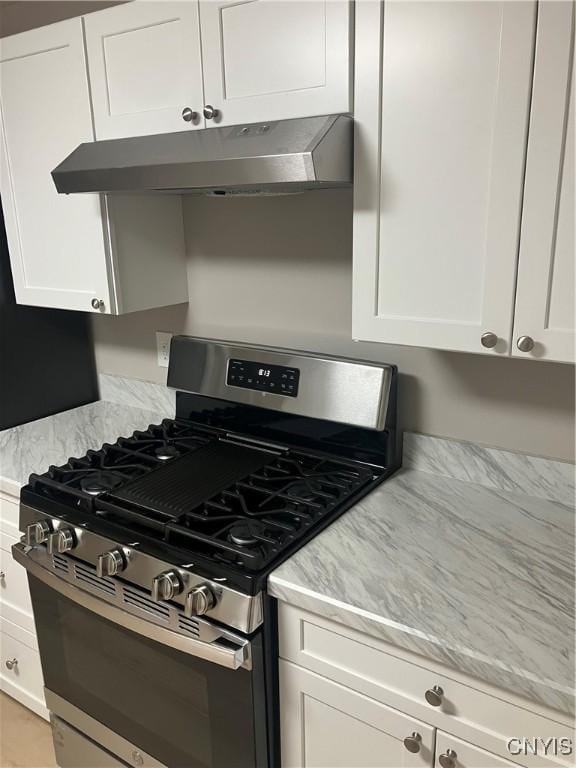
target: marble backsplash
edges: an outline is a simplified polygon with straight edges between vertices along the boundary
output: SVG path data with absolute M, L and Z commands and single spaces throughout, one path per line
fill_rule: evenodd
M 470 482 L 490 488 L 520 492 L 533 496 L 572 505 L 575 498 L 575 468 L 572 464 L 451 439 L 404 432 L 403 461 L 404 467 L 428 473 Z M 100 399 L 122 405 L 136 407 L 164 414 L 167 419 L 175 415 L 175 391 L 164 385 L 140 380 L 103 374 L 99 374 Z
M 98 374 L 98 381 L 100 398 L 105 401 L 128 406 L 136 407 L 164 414 L 164 418 L 173 418 L 175 414 L 175 391 L 164 385 L 141 380 L 104 374 Z

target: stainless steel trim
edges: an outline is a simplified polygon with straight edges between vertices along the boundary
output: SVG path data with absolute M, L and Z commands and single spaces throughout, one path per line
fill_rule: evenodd
M 146 768 L 169 768 L 131 742 L 124 738 L 47 688 L 44 689 L 46 704 L 50 711 L 82 733 L 94 742 L 110 752 L 129 765 L 135 765 L 132 758 L 133 752 L 138 752 L 143 758 L 142 765 Z
M 135 633 L 185 653 L 233 670 L 240 668 L 251 669 L 250 641 L 227 632 L 213 629 L 213 637 L 208 641 L 186 636 L 139 617 L 125 609 L 112 604 L 106 596 L 96 597 L 86 590 L 70 583 L 54 573 L 49 571 L 34 559 L 34 554 L 39 551 L 17 542 L 12 548 L 12 553 L 15 560 L 25 567 L 29 573 L 65 597 L 77 603 L 86 609 Z M 223 645 L 220 640 L 226 640 Z
M 154 577 L 165 571 L 174 569 L 178 571 L 184 585 L 183 593 L 174 596 L 172 603 L 183 610 L 186 602 L 186 594 L 190 589 L 208 582 L 218 595 L 218 600 L 207 614 L 207 619 L 213 619 L 243 633 L 251 633 L 262 624 L 262 594 L 247 595 L 228 586 L 224 580 L 211 581 L 195 573 L 193 562 L 166 562 L 139 550 L 140 544 L 133 538 L 129 538 L 127 533 L 124 538 L 112 539 L 102 536 L 79 525 L 75 525 L 76 545 L 73 551 L 73 558 L 97 568 L 98 558 L 102 553 L 119 548 L 123 551 L 127 564 L 121 575 L 122 579 L 150 593 Z M 26 530 L 28 525 L 43 521 L 49 523 L 51 529 L 58 530 L 61 526 L 68 527 L 75 524 L 69 518 L 75 511 L 63 512 L 59 519 L 21 503 L 19 525 L 21 530 Z
M 325 358 L 319 355 L 260 347 L 181 336 L 174 336 L 171 343 L 168 386 L 180 390 L 284 412 L 380 430 L 384 429 L 390 396 L 393 368 L 384 364 L 354 361 L 341 358 Z M 240 359 L 266 364 L 299 368 L 301 373 L 297 398 L 241 388 L 225 384 L 229 359 Z
M 310 188 L 348 186 L 352 184 L 353 148 L 353 119 L 347 115 L 329 115 L 233 126 L 229 126 L 84 143 L 79 146 L 51 173 L 59 193 L 92 192 L 128 192 L 132 191 L 205 192 L 215 191 L 282 192 L 298 191 Z M 209 120 L 219 116 L 213 106 L 206 105 L 204 113 Z
M 59 768 L 103 768 L 127 768 L 128 764 L 122 761 L 116 756 L 102 748 L 82 733 L 51 712 L 50 717 L 56 761 Z

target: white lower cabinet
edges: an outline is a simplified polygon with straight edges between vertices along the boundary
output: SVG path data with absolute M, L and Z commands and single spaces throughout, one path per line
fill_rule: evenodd
M 434 768 L 513 768 L 517 764 L 499 757 L 493 754 L 449 734 L 438 731 L 436 737 L 436 751 Z
M 84 43 L 82 19 L 77 18 L 0 39 L 0 186 L 16 299 L 21 304 L 115 314 L 186 302 L 187 290 L 182 205 L 180 196 L 140 196 L 60 195 L 51 178 L 51 171 L 82 142 L 93 142 L 94 136 Z
M 35 635 L 2 618 L 0 622 L 0 689 L 42 717 L 48 719 L 48 713 L 45 706 L 43 687 L 43 678 L 41 664 Z
M 0 689 L 36 713 L 47 719 L 48 712 L 45 706 L 43 686 L 43 679 L 26 571 L 12 559 L 11 548 L 20 538 L 18 527 L 18 514 L 19 502 L 16 497 L 0 491 Z
M 307 611 L 279 603 L 280 705 L 283 768 L 350 768 L 418 766 L 428 765 L 437 768 L 502 768 L 520 765 L 529 768 L 549 768 L 574 765 L 569 756 L 543 752 L 541 743 L 538 753 L 516 754 L 508 749 L 508 740 L 526 737 L 547 739 L 559 744 L 565 739 L 574 739 L 574 720 L 561 713 L 537 706 L 507 691 L 502 690 Z
M 283 660 L 280 664 L 281 696 L 282 761 L 284 768 L 399 768 L 421 766 L 432 766 L 434 753 L 434 728 L 356 692 Z M 405 738 L 412 751 L 405 746 Z

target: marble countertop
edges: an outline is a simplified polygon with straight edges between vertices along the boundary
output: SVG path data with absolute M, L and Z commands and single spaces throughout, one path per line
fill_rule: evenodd
M 150 423 L 157 423 L 167 416 L 165 411 L 154 411 L 115 402 L 101 400 L 93 403 L 15 427 L 0 432 L 0 490 L 14 494 L 19 493 L 19 488 L 25 484 L 32 472 L 44 473 L 50 465 L 62 465 L 71 457 L 81 457 L 89 449 L 97 449 L 105 442 L 113 442 L 120 436 L 127 436 L 137 429 L 145 429 Z
M 519 475 L 528 472 L 536 486 L 534 463 L 522 465 L 517 454 L 506 454 L 500 462 L 492 449 L 473 451 L 477 470 L 462 471 L 463 457 L 448 456 L 443 468 L 450 467 L 478 482 L 448 477 L 438 465 L 442 452 L 425 438 L 424 451 L 407 444 L 404 462 L 420 469 L 406 468 L 386 481 L 270 575 L 268 590 L 275 597 L 359 630 L 521 696 L 567 714 L 574 713 L 574 507 L 565 500 L 574 498 L 573 466 L 538 459 L 542 479 L 539 495 L 510 490 L 512 473 L 506 471 L 508 461 L 514 468 L 515 488 L 523 487 Z M 500 471 L 488 472 L 484 463 L 496 461 Z M 452 452 L 453 441 L 440 441 Z

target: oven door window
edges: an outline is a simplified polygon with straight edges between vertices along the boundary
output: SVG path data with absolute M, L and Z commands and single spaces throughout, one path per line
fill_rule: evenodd
M 231 670 L 197 658 L 134 633 L 65 598 L 31 576 L 30 584 L 45 684 L 47 688 L 171 768 L 255 768 L 256 736 L 253 685 L 259 674 L 258 652 L 254 654 L 252 672 L 244 669 Z M 252 645 L 257 652 L 257 639 Z

